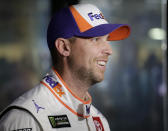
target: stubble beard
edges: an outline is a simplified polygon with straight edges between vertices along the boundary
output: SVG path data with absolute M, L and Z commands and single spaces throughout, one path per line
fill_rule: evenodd
M 90 68 L 90 69 L 85 68 L 87 67 L 82 66 L 78 67 L 80 66 L 75 65 L 74 60 L 70 58 L 69 59 L 68 61 L 70 69 L 72 72 L 72 77 L 73 75 L 75 79 L 80 81 L 89 86 L 91 86 L 102 81 L 103 79 L 104 78 L 99 78 L 99 76 L 95 74 L 96 68 L 95 70 Z
M 86 83 L 91 86 L 97 83 L 102 81 L 99 77 L 98 79 L 98 75 L 97 77 L 96 75 L 93 71 L 92 69 L 86 69 L 85 67 L 81 67 L 77 69 L 79 70 L 76 71 L 76 75 L 77 75 L 79 79 L 80 77 L 80 80 L 84 81 Z

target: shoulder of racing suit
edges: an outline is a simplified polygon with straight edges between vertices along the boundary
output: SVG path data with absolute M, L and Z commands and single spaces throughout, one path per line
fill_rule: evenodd
M 4 111 L 2 117 L 1 115 L 0 124 L 0 131 L 35 131 L 33 130 L 38 131 L 42 131 L 40 124 L 38 122 L 34 116 L 28 111 L 22 108 L 16 107 L 10 107 L 8 108 Z
M 108 131 L 110 130 L 109 127 L 108 123 L 105 117 L 92 105 L 91 106 L 91 101 L 85 102 L 79 100 L 73 95 L 69 89 L 65 87 L 59 79 L 60 78 L 54 78 L 52 74 L 50 73 L 44 77 L 40 84 L 26 93 L 21 96 L 16 100 L 2 113 L 0 118 L 3 118 L 3 116 L 6 112 L 12 116 L 13 113 L 18 109 L 23 111 L 19 114 L 21 119 L 24 115 L 24 112 L 27 112 L 27 117 L 32 117 L 27 120 L 36 121 L 35 125 L 39 125 L 39 128 L 42 130 L 47 131 L 59 129 L 68 130 L 73 130 L 79 128 L 79 129 L 88 130 L 104 129 L 104 128 Z M 15 129 L 10 129 L 13 130 L 20 128 L 21 127 L 15 127 Z M 11 112 L 7 112 L 12 109 L 14 111 Z M 14 115 L 16 120 L 17 119 L 18 119 L 16 115 Z M 25 125 L 21 121 L 20 125 L 21 124 Z M 64 120 L 64 122 L 63 122 L 59 120 Z

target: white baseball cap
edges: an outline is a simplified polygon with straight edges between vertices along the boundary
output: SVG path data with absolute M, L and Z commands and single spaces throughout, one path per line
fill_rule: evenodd
M 55 14 L 52 18 L 49 24 L 47 32 L 47 40 L 49 48 L 53 48 L 52 47 L 54 43 L 57 38 L 70 38 L 74 36 L 81 37 L 94 37 L 103 36 L 109 34 L 108 40 L 111 41 L 122 40 L 126 38 L 130 35 L 130 27 L 126 24 L 111 24 L 106 21 L 102 13 L 95 5 L 89 4 L 76 4 L 78 5 L 73 5 L 62 9 L 55 13 Z

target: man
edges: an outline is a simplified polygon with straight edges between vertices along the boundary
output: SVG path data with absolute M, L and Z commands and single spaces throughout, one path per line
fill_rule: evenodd
M 13 102 L 0 116 L 0 131 L 50 131 L 54 130 L 71 131 L 76 131 L 80 130 L 85 131 L 110 131 L 109 126 L 107 121 L 103 115 L 91 104 L 91 97 L 88 92 L 89 88 L 96 83 L 101 82 L 104 78 L 104 74 L 108 58 L 112 53 L 112 51 L 108 41 L 125 39 L 129 36 L 130 32 L 128 25 L 118 24 L 108 24 L 103 15 L 96 6 L 89 4 L 77 4 L 59 10 L 53 17 L 48 27 L 47 36 L 48 47 L 49 47 L 51 53 L 53 65 L 51 72 L 46 75 L 42 80 L 39 85 L 23 95 Z

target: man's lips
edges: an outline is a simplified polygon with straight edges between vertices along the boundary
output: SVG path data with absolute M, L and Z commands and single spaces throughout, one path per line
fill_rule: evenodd
M 99 59 L 101 58 L 97 59 L 97 65 L 98 63 L 99 67 L 103 67 L 104 70 L 107 63 L 108 59 L 104 58 Z
M 98 60 L 97 63 L 97 64 L 101 66 L 105 66 L 107 62 L 107 61 L 102 60 Z

